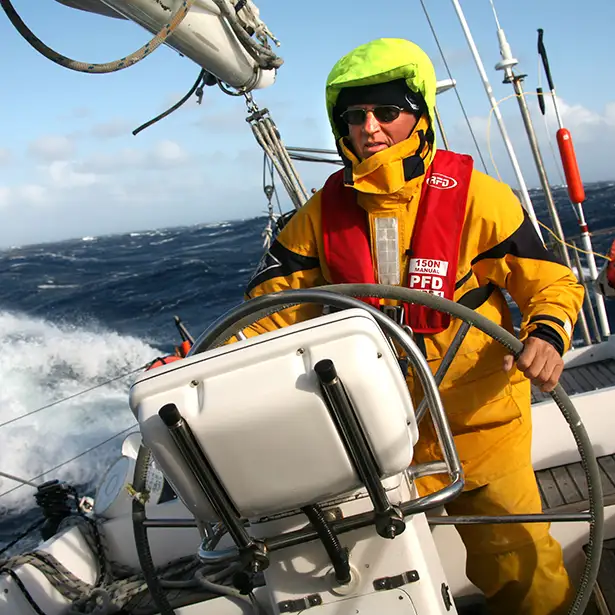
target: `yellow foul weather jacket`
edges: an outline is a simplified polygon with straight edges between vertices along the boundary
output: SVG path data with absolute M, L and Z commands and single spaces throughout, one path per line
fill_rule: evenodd
M 454 301 L 479 286 L 492 291 L 477 311 L 508 330 L 513 331 L 510 311 L 503 291 L 507 291 L 522 312 L 521 337 L 522 341 L 538 327 L 549 333 L 561 351 L 567 350 L 584 294 L 573 273 L 544 248 L 522 206 L 508 186 L 474 169 L 471 176 L 459 250 Z M 531 432 L 530 409 L 530 382 L 515 368 L 506 374 L 501 367 L 507 350 L 479 330 L 471 328 L 439 388 L 465 472 L 466 489 L 472 489 L 527 465 Z M 340 151 L 352 173 L 352 187 L 356 190 L 358 205 L 366 212 L 371 239 L 377 217 L 397 218 L 401 284 L 407 285 L 408 259 L 406 252 L 412 239 L 425 172 L 433 159 L 435 148 L 422 137 L 432 124 L 435 99 L 435 77 L 414 65 L 396 67 L 369 66 L 368 59 L 341 60 L 329 77 L 327 99 L 330 118 L 337 94 L 344 85 L 362 85 L 406 76 L 409 86 L 423 95 L 428 109 L 409 138 L 362 161 L 356 158 L 343 137 L 338 140 Z M 289 289 L 309 288 L 333 283 L 324 255 L 321 219 L 321 190 L 290 219 L 259 264 L 245 292 L 248 298 Z M 314 304 L 293 307 L 256 323 L 245 334 L 252 335 L 284 326 L 319 315 L 322 309 Z M 425 354 L 433 373 L 436 369 L 461 324 L 454 318 L 445 331 L 423 337 Z M 425 419 L 420 427 L 420 438 L 414 453 L 416 461 L 422 462 L 441 458 L 431 420 Z M 403 161 L 418 153 L 424 161 L 409 175 Z M 427 477 L 423 488 L 431 490 L 445 485 L 447 477 Z M 416 403 L 421 395 L 411 374 L 407 382 Z M 377 253 L 372 239 L 372 258 L 377 279 Z M 413 45 L 406 41 L 382 40 L 389 45 Z M 402 57 L 406 50 L 388 57 Z M 332 119 L 334 135 L 339 136 Z

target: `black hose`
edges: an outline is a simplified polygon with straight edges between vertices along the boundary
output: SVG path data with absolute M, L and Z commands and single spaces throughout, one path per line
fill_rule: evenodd
M 142 522 L 146 519 L 145 507 L 138 497 L 134 497 L 132 504 L 133 527 L 136 547 L 139 560 L 146 583 L 155 605 L 161 615 L 176 615 L 167 599 L 156 573 L 147 535 L 147 529 Z M 133 487 L 137 494 L 145 491 L 147 475 L 151 452 L 141 444 L 139 449 L 135 465 Z
M 200 85 L 201 81 L 205 80 L 208 73 L 204 68 L 199 73 L 198 78 L 188 92 L 176 103 L 168 109 L 152 119 L 148 121 L 131 132 L 135 136 L 140 132 L 163 119 L 178 109 L 189 100 L 192 95 L 196 92 Z
M 345 585 L 349 583 L 351 579 L 351 574 L 347 549 L 343 548 L 336 533 L 326 519 L 322 510 L 318 505 L 314 505 L 306 506 L 301 509 L 311 523 L 318 535 L 329 557 L 334 569 L 336 579 L 341 585 Z

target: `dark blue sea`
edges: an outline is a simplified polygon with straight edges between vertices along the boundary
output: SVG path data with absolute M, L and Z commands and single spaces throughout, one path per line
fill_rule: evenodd
M 242 301 L 243 290 L 262 253 L 264 218 L 75 239 L 56 243 L 11 248 L 0 253 L 0 471 L 38 482 L 56 477 L 81 486 L 91 485 L 117 455 L 122 441 L 121 432 L 130 431 L 135 422 L 126 399 L 132 376 L 117 379 L 172 349 L 179 339 L 173 318 L 177 314 L 195 338 L 222 313 Z M 615 183 L 600 183 L 586 186 L 585 214 L 594 236 L 594 251 L 606 253 L 615 236 L 615 201 Z M 33 509 L 33 489 L 0 477 L 0 548 L 39 514 Z M 555 191 L 565 232 L 569 238 L 578 235 L 577 220 L 562 188 Z M 543 199 L 537 194 L 531 194 L 541 222 L 550 224 Z M 609 306 L 611 328 L 615 331 L 615 299 Z M 17 418 L 55 402 L 59 402 L 26 418 Z M 63 463 L 80 455 L 73 463 Z

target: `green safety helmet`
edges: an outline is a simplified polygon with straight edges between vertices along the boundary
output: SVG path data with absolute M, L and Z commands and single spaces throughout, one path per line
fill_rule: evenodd
M 340 93 L 347 88 L 376 85 L 403 79 L 411 94 L 418 95 L 413 98 L 422 102 L 430 121 L 430 126 L 434 126 L 435 115 L 436 83 L 435 71 L 431 60 L 422 49 L 410 41 L 402 39 L 381 38 L 357 47 L 339 60 L 328 75 L 326 86 L 326 103 L 328 116 L 336 142 L 342 135 L 339 126 L 339 114 L 345 109 L 335 109 Z

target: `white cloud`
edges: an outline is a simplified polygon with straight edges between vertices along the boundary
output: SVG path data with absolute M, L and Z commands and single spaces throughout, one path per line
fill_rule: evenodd
M 205 137 L 198 148 L 185 149 L 179 140 L 161 140 L 147 147 L 148 140 L 123 141 L 131 146 L 112 151 L 106 146 L 104 151 L 80 158 L 73 152 L 74 137 L 36 140 L 38 159 L 45 161 L 26 170 L 28 184 L 0 186 L 0 245 L 159 227 L 261 215 L 267 203 L 262 188 L 262 152 L 244 121 L 241 104 L 212 111 L 218 119 L 208 131 L 213 116 L 201 118 Z M 560 101 L 565 123 L 572 131 L 583 179 L 587 182 L 615 177 L 610 153 L 615 134 L 615 101 L 598 111 Z M 332 138 L 327 130 L 326 118 L 290 117 L 278 123 L 286 144 L 332 147 Z M 511 99 L 500 107 L 530 187 L 539 185 L 515 101 Z M 503 180 L 517 186 L 500 138 L 497 124 L 492 117 L 490 135 L 493 152 Z M 321 187 L 326 178 L 336 167 L 298 162 L 297 167 L 308 189 Z M 480 165 L 465 126 L 452 124 L 445 125 L 452 149 L 473 154 L 479 169 Z M 546 142 L 543 120 L 536 114 L 535 123 L 552 184 L 560 182 Z M 471 120 L 488 163 L 485 115 Z M 286 210 L 290 206 L 276 173 L 276 184 Z M 222 125 L 242 128 L 233 133 L 231 142 Z M 553 142 L 556 135 L 551 111 L 548 119 Z M 533 99 L 532 110 L 538 108 Z
M 190 155 L 176 142 L 169 140 L 157 142 L 150 151 L 134 148 L 125 148 L 112 154 L 96 154 L 78 163 L 75 168 L 79 173 L 112 174 L 129 171 L 133 173 L 137 171 L 159 171 L 176 165 L 185 164 Z
M 0 186 L 0 208 L 8 206 L 10 203 L 10 198 L 11 192 L 9 188 L 5 186 Z
M 117 137 L 129 135 L 133 128 L 129 122 L 125 119 L 117 118 L 108 122 L 94 125 L 91 130 L 91 133 L 94 137 L 102 139 L 109 139 Z
M 16 187 L 13 191 L 14 196 L 17 204 L 32 205 L 45 205 L 48 201 L 48 188 L 42 185 L 36 184 L 24 184 Z
M 75 145 L 73 140 L 65 136 L 55 135 L 46 135 L 38 138 L 29 144 L 28 149 L 29 154 L 39 160 L 46 162 L 50 162 L 58 160 L 67 160 L 75 153 Z
M 615 171 L 610 153 L 615 135 L 615 102 L 610 102 L 600 111 L 589 109 L 579 104 L 571 104 L 558 97 L 558 104 L 563 124 L 571 133 L 582 178 L 586 182 L 615 179 Z M 546 122 L 539 112 L 534 96 L 528 95 L 528 104 L 544 162 L 551 183 L 556 184 L 561 181 L 561 166 L 557 150 L 556 135 L 558 127 L 552 101 L 546 98 Z M 490 173 L 494 173 L 489 153 L 489 146 L 503 180 L 510 183 L 516 183 L 495 116 L 492 112 L 490 120 L 488 115 L 469 118 Z M 525 130 L 515 100 L 511 99 L 501 109 L 507 131 L 529 185 L 538 187 L 538 179 Z M 447 134 L 452 150 L 472 153 L 478 168 L 482 167 L 465 123 L 460 120 Z M 557 165 L 551 153 L 551 146 L 555 150 Z
M 48 166 L 47 170 L 50 180 L 51 185 L 57 187 L 64 189 L 66 188 L 85 187 L 98 183 L 100 179 L 99 176 L 94 173 L 81 172 L 75 169 L 75 164 L 68 161 L 54 161 Z
M 44 205 L 48 202 L 48 190 L 45 186 L 37 184 L 22 184 L 14 187 L 6 186 L 0 186 L 0 209 L 10 215 L 10 211 L 24 213 L 24 208 L 33 207 Z
M 267 202 L 262 191 L 261 163 L 262 159 L 255 147 L 252 158 L 242 155 L 239 163 L 236 155 L 221 158 L 213 167 L 208 156 L 189 156 L 182 150 L 166 142 L 145 153 L 141 160 L 154 161 L 157 156 L 159 168 L 169 168 L 169 172 L 145 172 L 144 167 L 134 168 L 127 173 L 120 169 L 103 174 L 82 163 L 59 161 L 36 168 L 29 184 L 6 187 L 0 191 L 0 249 L 4 246 L 126 231 L 211 222 L 227 219 L 262 215 Z M 241 166 L 241 181 L 232 180 Z M 176 166 L 176 160 L 182 160 L 182 165 Z
M 209 109 L 204 106 L 203 111 L 194 122 L 194 124 L 201 127 L 209 134 L 226 136 L 240 134 L 250 134 L 251 130 L 245 121 L 247 114 L 245 107 L 238 104 L 233 104 L 217 109 Z M 281 105 L 276 115 L 279 121 L 281 115 L 284 111 L 284 107 Z
M 0 246 L 86 235 L 94 235 L 136 228 L 141 229 L 220 220 L 221 215 L 232 218 L 260 214 L 264 203 L 261 186 L 260 166 L 262 159 L 255 146 L 250 157 L 246 149 L 227 151 L 212 164 L 209 153 L 197 157 L 172 140 L 165 140 L 154 144 L 147 150 L 127 148 L 116 153 L 92 156 L 88 159 L 58 159 L 31 167 L 27 184 L 7 185 L 0 190 Z M 238 166 L 247 171 L 238 185 L 230 180 Z M 262 207 L 253 207 L 254 194 L 263 200 Z
M 153 159 L 163 163 L 168 163 L 175 164 L 184 161 L 187 157 L 186 152 L 182 149 L 180 145 L 173 141 L 166 140 L 158 143 L 156 145 L 153 152 Z
M 564 126 L 569 129 L 575 142 L 584 142 L 593 141 L 597 138 L 602 139 L 605 132 L 611 135 L 615 134 L 615 102 L 611 102 L 606 105 L 603 113 L 599 113 L 588 109 L 580 105 L 570 105 L 565 101 L 558 97 L 557 99 Z M 547 116 L 549 124 L 557 129 L 555 113 L 551 104 L 551 112 L 547 106 Z
M 134 170 L 147 167 L 147 160 L 148 156 L 145 151 L 132 148 L 125 148 L 112 154 L 96 154 L 78 163 L 77 168 L 82 172 L 91 172 L 107 174 L 127 170 Z

